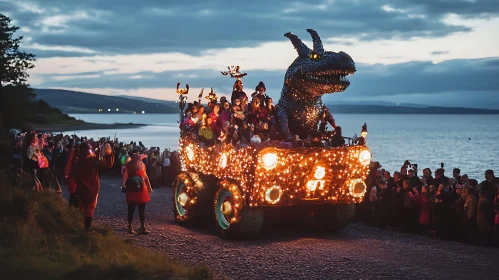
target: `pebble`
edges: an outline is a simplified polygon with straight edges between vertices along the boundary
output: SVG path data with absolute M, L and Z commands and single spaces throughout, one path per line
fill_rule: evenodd
M 258 240 L 232 241 L 219 237 L 216 231 L 208 229 L 183 227 L 174 223 L 172 211 L 172 200 L 173 190 L 169 188 L 154 189 L 151 202 L 146 205 L 146 224 L 151 232 L 148 236 L 130 236 L 127 231 L 127 207 L 124 194 L 120 192 L 119 179 L 101 175 L 101 187 L 98 204 L 95 214 L 96 223 L 110 226 L 117 234 L 125 239 L 131 238 L 135 244 L 166 254 L 173 259 L 186 264 L 196 264 L 203 263 L 211 267 L 216 274 L 231 279 L 388 279 L 468 279 L 472 277 L 478 279 L 495 279 L 499 272 L 499 253 L 497 249 L 449 241 L 438 240 L 423 236 L 412 235 L 390 230 L 384 230 L 356 223 L 350 225 L 338 233 L 303 232 L 299 230 L 266 229 Z M 137 229 L 140 225 L 138 211 L 135 211 L 134 224 Z

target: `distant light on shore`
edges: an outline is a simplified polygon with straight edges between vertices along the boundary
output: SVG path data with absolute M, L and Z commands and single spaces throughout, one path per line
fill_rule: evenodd
M 142 111 L 142 114 L 145 114 L 145 111 Z
M 119 108 L 116 108 L 116 111 L 119 111 Z
M 108 112 L 112 111 L 110 110 L 112 109 L 108 109 Z

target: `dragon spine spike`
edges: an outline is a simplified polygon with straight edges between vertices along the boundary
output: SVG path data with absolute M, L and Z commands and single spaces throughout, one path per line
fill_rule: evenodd
M 288 38 L 290 40 L 297 51 L 298 55 L 301 57 L 307 57 L 310 51 L 310 50 L 302 41 L 298 36 L 290 32 L 287 33 L 283 35 Z
M 324 50 L 322 42 L 320 37 L 316 31 L 312 29 L 307 29 L 307 32 L 309 32 L 312 38 L 313 42 L 313 50 L 318 53 L 321 54 L 325 53 L 324 52 Z

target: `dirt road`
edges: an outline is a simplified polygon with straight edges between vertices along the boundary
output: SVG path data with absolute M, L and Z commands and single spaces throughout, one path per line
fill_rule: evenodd
M 174 223 L 172 212 L 172 189 L 155 189 L 151 201 L 146 207 L 146 219 L 151 233 L 147 236 L 128 235 L 127 230 L 125 195 L 119 191 L 120 179 L 102 176 L 102 184 L 96 216 L 96 222 L 106 224 L 112 227 L 124 238 L 133 240 L 137 244 L 166 253 L 170 256 L 183 262 L 195 264 L 206 263 L 218 273 L 233 279 L 468 279 L 498 279 L 499 271 L 499 250 L 490 248 L 434 239 L 428 237 L 408 234 L 366 226 L 361 224 L 352 224 L 339 233 L 329 233 L 305 232 L 299 229 L 266 229 L 260 239 L 245 241 L 232 241 L 221 238 L 210 229 L 185 228 Z M 139 226 L 138 212 L 134 222 Z

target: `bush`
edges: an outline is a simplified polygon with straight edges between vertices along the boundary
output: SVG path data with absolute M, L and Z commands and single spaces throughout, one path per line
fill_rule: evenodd
M 70 209 L 66 201 L 54 193 L 50 192 L 35 193 L 31 191 L 31 183 L 29 178 L 24 178 L 18 187 L 11 185 L 6 175 L 1 172 L 0 177 L 0 270 L 4 279 L 111 279 L 214 279 L 213 275 L 207 267 L 190 267 L 177 263 L 165 256 L 125 242 L 114 234 L 112 230 L 108 228 L 96 227 L 94 232 L 87 234 L 83 229 L 82 216 L 78 210 Z

